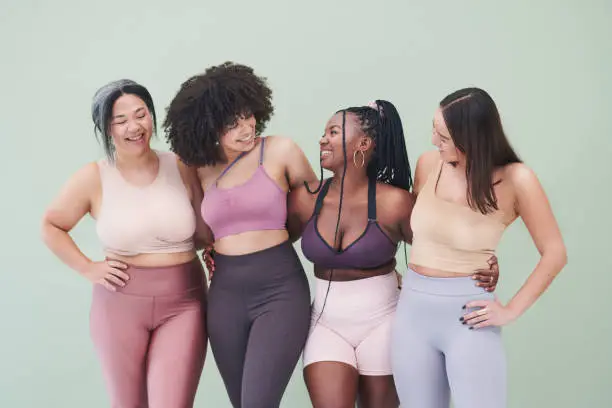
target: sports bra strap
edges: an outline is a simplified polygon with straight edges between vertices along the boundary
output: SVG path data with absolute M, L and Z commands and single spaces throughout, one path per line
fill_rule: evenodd
M 319 215 L 323 204 L 323 201 L 328 191 L 331 184 L 332 178 L 325 180 L 324 184 L 319 193 L 316 200 L 314 212 L 314 215 Z
M 377 214 L 376 203 L 376 179 L 370 179 L 368 183 L 368 221 L 376 221 Z M 322 207 L 324 199 L 327 194 L 331 184 L 332 178 L 326 180 L 319 193 L 316 200 L 314 212 L 314 215 L 319 215 Z
M 259 163 L 260 167 L 263 163 L 264 155 L 264 149 L 265 137 L 261 137 L 260 150 L 260 154 Z
M 376 180 L 370 177 L 368 187 L 368 221 L 376 221 L 377 214 L 376 207 Z

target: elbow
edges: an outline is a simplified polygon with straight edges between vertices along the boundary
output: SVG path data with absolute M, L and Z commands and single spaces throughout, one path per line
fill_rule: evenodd
M 48 247 L 51 241 L 51 238 L 55 229 L 51 223 L 49 221 L 46 215 L 45 215 L 42 220 L 40 226 L 39 232 L 39 236 L 42 242 Z
M 568 263 L 568 257 L 566 247 L 562 242 L 558 244 L 550 247 L 545 251 L 543 252 L 542 257 L 544 259 L 548 259 L 550 264 L 554 271 L 554 275 L 558 274 Z

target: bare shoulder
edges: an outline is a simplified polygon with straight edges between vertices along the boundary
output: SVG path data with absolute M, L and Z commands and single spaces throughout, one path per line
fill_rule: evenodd
M 439 152 L 435 150 L 423 153 L 418 159 L 415 172 L 414 185 L 413 189 L 415 193 L 419 192 L 425 183 L 431 173 L 436 167 L 441 160 Z
M 290 154 L 297 150 L 301 150 L 298 144 L 291 138 L 286 136 L 278 135 L 271 135 L 265 137 L 266 145 L 266 149 L 270 149 L 278 154 Z
M 181 160 L 179 156 L 174 153 L 170 153 L 173 157 L 177 164 L 179 171 L 184 182 L 190 183 L 197 179 L 197 168 L 192 166 L 188 165 Z
M 437 165 L 441 159 L 440 154 L 437 150 L 431 150 L 433 151 L 428 151 L 419 156 L 416 167 L 416 172 L 421 172 L 425 174 L 429 174 Z
M 384 183 L 377 183 L 377 203 L 385 208 L 390 210 L 401 209 L 406 209 L 410 210 L 414 204 L 415 200 L 414 195 L 407 190 Z
M 82 188 L 90 191 L 101 185 L 100 176 L 100 162 L 91 162 L 86 164 L 77 170 L 72 176 L 69 182 L 69 184 L 73 185 L 78 188 Z
M 533 170 L 524 163 L 513 163 L 504 167 L 503 171 L 504 177 L 510 181 L 515 191 L 528 191 L 534 188 L 539 188 L 540 183 L 537 176 Z

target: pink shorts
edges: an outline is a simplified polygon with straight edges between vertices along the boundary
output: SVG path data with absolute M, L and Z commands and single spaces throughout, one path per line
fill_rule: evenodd
M 391 355 L 391 327 L 395 312 L 399 295 L 397 275 L 395 271 L 388 274 L 359 280 L 343 282 L 316 279 L 316 293 L 312 311 L 310 332 L 303 354 L 304 367 L 314 363 L 324 361 L 345 363 L 356 368 L 361 376 L 383 376 L 392 374 Z M 317 323 L 328 288 L 331 283 L 323 313 Z

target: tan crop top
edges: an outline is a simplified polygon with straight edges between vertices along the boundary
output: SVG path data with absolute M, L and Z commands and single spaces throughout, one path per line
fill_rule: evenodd
M 194 247 L 193 238 L 196 226 L 195 214 L 179 170 L 175 155 L 169 152 L 156 151 L 159 161 L 158 175 L 152 183 L 144 187 L 135 186 L 126 181 L 117 168 L 106 160 L 98 161 L 102 187 L 102 201 L 96 225 L 96 231 L 105 251 L 120 255 L 127 256 L 150 253 L 173 253 L 191 251 Z
M 437 186 L 443 164 L 441 160 L 437 167 L 432 171 L 418 195 L 411 217 L 411 225 L 413 232 L 413 241 L 410 259 L 411 264 L 453 273 L 470 274 L 479 269 L 489 268 L 487 261 L 494 254 L 506 226 L 503 212 L 499 211 L 485 215 L 466 206 L 441 199 L 436 194 Z

